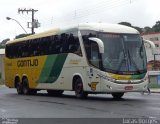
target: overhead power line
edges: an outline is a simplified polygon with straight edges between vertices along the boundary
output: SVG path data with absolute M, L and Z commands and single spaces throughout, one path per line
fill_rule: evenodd
M 109 11 L 115 8 L 127 5 L 132 3 L 138 0 L 113 0 L 112 1 L 108 0 L 101 0 L 103 1 L 99 1 L 98 3 L 93 4 L 93 7 L 91 7 L 91 4 L 85 5 L 84 4 L 83 8 L 74 10 L 68 14 L 67 14 L 64 16 L 62 17 L 66 20 L 64 21 L 72 21 L 72 22 L 80 19 L 84 19 L 85 17 L 85 19 L 91 16 L 98 15 L 96 14 L 106 13 L 104 12 Z M 54 18 L 54 21 L 58 20 Z M 60 20 L 64 20 L 62 19 L 57 19 Z
M 94 15 L 98 13 L 99 15 L 100 12 L 103 13 L 106 11 L 104 10 L 109 11 L 115 8 L 126 5 L 131 4 L 129 0 L 123 0 L 115 1 L 115 0 L 111 2 L 105 2 L 102 4 L 97 5 L 91 8 L 87 9 L 76 10 L 76 15 L 77 17 L 75 18 L 80 18 L 87 17 L 91 15 Z M 87 6 L 86 8 L 88 8 Z
M 55 17 L 53 16 L 43 19 L 45 23 L 42 25 L 46 27 L 52 26 L 58 24 L 60 24 L 61 21 L 62 25 L 64 22 L 65 26 L 67 24 L 71 24 L 78 23 L 83 21 L 84 22 L 88 22 L 90 21 L 90 17 L 92 17 L 96 15 L 97 18 L 97 15 L 99 19 L 103 17 L 104 15 L 104 13 L 111 12 L 113 11 L 113 9 L 126 6 L 127 5 L 132 4 L 138 0 L 107 0 L 99 0 L 99 1 L 88 4 L 84 4 L 83 7 L 81 5 L 81 9 L 79 6 L 74 8 L 66 14 L 58 17 L 59 16 Z

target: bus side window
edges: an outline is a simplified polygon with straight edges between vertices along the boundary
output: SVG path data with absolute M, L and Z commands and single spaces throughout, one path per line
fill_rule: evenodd
M 39 44 L 38 45 L 38 50 L 37 48 L 39 55 L 44 55 L 45 53 L 45 49 L 44 38 L 42 37 L 38 39 Z
M 68 36 L 66 33 L 64 33 L 59 36 L 61 36 L 60 39 L 59 46 L 60 44 L 59 51 L 61 53 L 67 53 L 68 51 L 68 44 L 67 40 Z
M 32 41 L 31 43 L 29 39 L 28 42 L 28 53 L 30 57 L 32 53 L 32 43 L 31 45 Z
M 99 65 L 100 61 L 99 58 L 100 54 L 99 56 L 98 44 L 96 42 L 92 41 L 91 41 L 87 38 L 91 37 L 89 35 L 91 34 L 87 35 L 83 35 L 82 39 L 83 37 L 83 40 L 85 49 L 87 58 L 89 63 L 94 66 L 99 68 L 100 64 Z
M 17 48 L 18 46 L 17 51 L 18 49 L 17 54 L 18 54 L 17 57 L 22 57 L 22 50 L 23 50 L 19 44 L 17 44 Z
M 76 38 L 75 39 L 74 48 L 74 52 L 72 53 L 74 53 L 81 56 L 82 54 L 80 45 L 78 37 Z
M 72 33 L 71 33 L 68 39 L 68 45 L 69 49 L 68 47 L 69 50 L 68 50 L 71 54 L 73 52 L 74 46 L 74 37 Z
M 33 56 L 38 56 L 39 54 L 38 47 L 39 49 L 39 43 L 37 39 L 35 39 L 34 43 Z
M 63 47 L 62 50 L 63 53 L 68 53 L 69 48 L 69 44 L 68 39 L 69 39 L 69 35 L 65 33 L 65 34 L 64 38 L 62 42 L 63 42 L 62 47 Z
M 48 56 L 50 53 L 51 40 L 50 36 L 49 35 L 46 39 L 47 45 L 46 49 L 47 53 Z
M 26 42 L 25 42 L 21 43 L 21 45 L 23 47 L 21 47 L 23 51 L 22 53 L 22 57 L 27 57 L 28 56 L 28 52 Z
M 16 52 L 14 48 L 15 46 L 16 45 L 11 45 L 10 48 L 10 53 L 9 54 L 11 58 L 16 58 L 14 56 L 15 52 Z M 13 53 L 13 51 L 14 51 L 14 52 Z
M 60 53 L 61 45 L 61 40 L 60 42 L 61 38 L 60 40 L 61 36 L 60 35 L 58 36 L 57 34 L 56 38 L 56 42 L 55 40 L 56 46 L 55 44 L 56 54 L 59 54 Z
M 39 55 L 44 55 L 43 48 L 44 50 L 43 45 L 43 43 L 42 38 L 39 38 L 39 48 L 38 52 L 39 50 Z
M 29 54 L 29 56 L 33 56 L 33 53 L 34 53 L 34 42 L 32 42 L 32 40 L 29 41 L 28 53 L 29 52 L 28 54 Z M 35 41 L 35 40 L 34 41 Z
M 83 38 L 84 45 L 86 53 L 86 55 L 89 61 L 91 57 L 90 51 L 91 52 L 90 50 L 91 48 L 90 42 L 88 38 L 88 36 L 84 35 Z
M 80 56 L 82 56 L 81 48 L 80 45 L 79 40 L 77 35 L 74 36 L 73 34 L 70 34 L 70 38 L 69 36 L 68 42 L 69 52 L 72 53 L 76 54 Z
M 41 48 L 40 53 L 40 55 L 46 55 L 46 48 L 47 46 L 45 42 L 45 38 L 43 37 L 42 36 L 40 43 L 40 48 L 41 46 L 40 50 Z
M 90 51 L 91 49 L 91 54 L 90 63 L 96 67 L 100 68 L 99 67 L 99 55 L 98 44 L 96 42 L 92 42 L 91 40 L 91 47 Z
M 54 44 L 54 53 L 57 54 L 58 53 L 58 49 L 59 37 L 60 36 L 56 35 L 54 37 L 55 46 Z
M 51 36 L 50 39 L 49 52 L 49 54 L 55 54 L 55 46 L 56 44 L 55 43 L 54 36 Z

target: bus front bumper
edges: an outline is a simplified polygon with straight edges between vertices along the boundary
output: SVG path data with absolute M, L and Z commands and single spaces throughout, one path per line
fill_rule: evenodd
M 143 81 L 139 83 L 135 83 L 135 81 L 131 82 L 133 81 L 130 82 L 130 81 L 127 83 L 120 83 L 120 82 L 118 83 L 103 79 L 101 79 L 101 91 L 104 92 L 108 93 L 119 92 L 139 92 L 146 91 L 148 86 L 148 79 Z

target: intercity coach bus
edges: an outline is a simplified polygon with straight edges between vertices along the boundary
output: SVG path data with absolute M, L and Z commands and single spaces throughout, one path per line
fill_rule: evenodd
M 51 30 L 46 32 L 28 36 L 23 38 L 16 39 L 12 41 L 7 42 L 6 46 L 5 55 L 5 85 L 10 88 L 16 88 L 18 94 L 34 94 L 40 90 L 47 90 L 48 94 L 60 95 L 66 90 L 71 91 L 75 91 L 76 98 L 82 98 L 87 97 L 88 94 L 93 94 L 104 93 L 111 94 L 115 98 L 121 98 L 125 92 L 145 91 L 147 87 L 148 83 L 147 72 L 147 61 L 145 49 L 143 40 L 140 35 L 138 31 L 130 27 L 120 25 L 116 24 L 96 23 L 86 23 L 71 27 L 60 29 L 62 28 Z

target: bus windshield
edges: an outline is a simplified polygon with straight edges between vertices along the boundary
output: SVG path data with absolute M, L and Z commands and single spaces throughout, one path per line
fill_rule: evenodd
M 146 59 L 146 55 L 144 45 L 142 41 L 140 36 L 136 34 L 109 34 L 101 33 L 100 32 L 99 37 L 104 43 L 104 54 L 102 54 L 102 64 L 104 69 L 107 70 L 116 71 L 119 73 L 124 73 L 128 74 L 133 73 L 140 73 L 146 71 L 147 62 Z
M 100 60 L 101 60 L 102 69 L 105 71 L 120 74 L 134 74 L 145 73 L 147 70 L 147 61 L 146 57 L 145 48 L 142 40 L 139 34 L 118 34 L 112 33 L 96 32 L 92 32 L 92 36 L 91 33 L 90 33 L 88 37 L 96 37 L 102 40 L 104 44 L 104 52 L 101 56 Z M 85 40 L 84 38 L 83 36 L 83 40 Z

